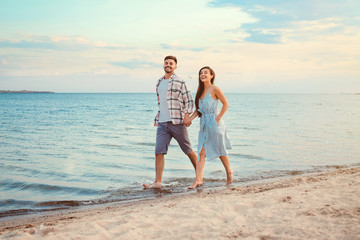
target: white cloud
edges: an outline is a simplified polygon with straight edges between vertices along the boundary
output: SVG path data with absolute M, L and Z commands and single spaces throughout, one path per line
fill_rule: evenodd
M 3 59 L 1 59 L 1 65 L 8 65 L 9 63 L 7 60 Z
M 129 2 L 111 1 L 111 10 L 108 6 L 92 11 L 100 14 L 96 19 L 86 13 L 81 13 L 82 22 L 72 22 L 76 26 L 65 30 L 62 34 L 60 28 L 49 31 L 44 30 L 31 33 L 33 28 L 18 33 L 0 32 L 0 46 L 2 53 L 0 57 L 0 73 L 3 83 L 9 86 L 33 84 L 33 89 L 39 89 L 46 86 L 45 90 L 64 91 L 130 91 L 153 92 L 156 79 L 163 75 L 162 62 L 165 55 L 176 55 L 179 60 L 177 73 L 186 80 L 193 91 L 197 89 L 197 75 L 200 68 L 206 65 L 212 66 L 217 74 L 217 83 L 226 91 L 239 92 L 248 91 L 289 90 L 293 91 L 303 83 L 303 92 L 316 87 L 320 93 L 329 88 L 318 88 L 328 79 L 330 86 L 341 86 L 341 79 L 349 79 L 347 84 L 354 83 L 359 77 L 360 52 L 359 45 L 360 40 L 359 27 L 348 23 L 349 19 L 338 16 L 330 17 L 322 12 L 320 18 L 314 19 L 307 18 L 306 13 L 298 13 L 299 18 L 290 20 L 285 8 L 264 5 L 248 8 L 247 14 L 242 7 L 209 7 L 207 0 L 161 1 L 141 1 Z M 253 41 L 248 41 L 252 35 L 258 37 Z M 3 79 L 16 79 L 15 83 Z M 40 29 L 45 29 L 44 25 L 40 25 Z
M 326 19 L 322 19 L 310 21 L 298 21 L 294 23 L 294 27 L 295 26 L 299 29 L 297 30 L 306 31 L 323 31 L 340 26 L 342 26 L 340 22 L 343 20 L 339 18 L 324 18 Z

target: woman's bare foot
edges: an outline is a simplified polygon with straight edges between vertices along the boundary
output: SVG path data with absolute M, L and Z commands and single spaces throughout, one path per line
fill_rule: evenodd
M 195 180 L 192 185 L 193 186 L 188 187 L 188 189 L 193 189 L 197 187 L 202 185 L 203 183 L 203 182 L 199 180 Z
M 162 187 L 162 184 L 161 183 L 157 183 L 155 182 L 151 184 L 143 184 L 143 186 L 146 190 L 147 189 L 151 188 L 158 189 Z
M 233 171 L 229 171 L 231 172 L 227 174 L 227 181 L 226 186 L 229 186 L 233 181 Z

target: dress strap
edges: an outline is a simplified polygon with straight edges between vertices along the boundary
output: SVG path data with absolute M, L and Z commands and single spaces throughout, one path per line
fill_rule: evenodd
M 214 85 L 210 85 L 212 86 L 210 87 L 208 93 L 212 99 L 213 99 L 211 95 L 211 89 L 212 89 Z
M 211 87 L 209 89 L 207 94 L 205 95 L 211 95 L 210 92 L 213 87 L 213 85 L 211 85 Z

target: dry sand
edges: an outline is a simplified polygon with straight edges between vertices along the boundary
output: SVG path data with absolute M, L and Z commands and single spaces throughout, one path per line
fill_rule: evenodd
M 0 239 L 7 239 L 265 239 L 360 239 L 360 167 L 340 169 L 330 172 L 304 176 L 296 176 L 289 179 L 243 187 L 231 187 L 227 189 L 214 191 L 204 190 L 190 195 L 174 197 L 166 197 L 134 203 L 118 204 L 59 212 L 37 216 L 26 216 L 0 219 Z

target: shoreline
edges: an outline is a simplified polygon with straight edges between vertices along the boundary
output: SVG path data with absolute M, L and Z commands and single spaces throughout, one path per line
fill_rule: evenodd
M 360 167 L 348 167 L 325 172 L 295 176 L 279 180 L 245 186 L 230 187 L 226 189 L 198 189 L 192 193 L 183 195 L 159 197 L 154 199 L 125 203 L 111 203 L 103 205 L 95 205 L 30 215 L 5 217 L 0 220 L 0 239 L 57 239 L 61 238 L 69 239 L 188 239 L 200 237 L 204 239 L 342 239 L 351 239 L 360 238 L 359 226 L 360 222 Z
M 138 195 L 134 197 L 126 199 L 125 198 L 108 200 L 99 198 L 78 200 L 58 200 L 38 202 L 36 205 L 52 206 L 49 208 L 23 208 L 0 211 L 0 223 L 3 218 L 19 217 L 23 217 L 35 215 L 52 214 L 61 211 L 70 211 L 78 209 L 117 204 L 118 205 L 129 203 L 157 199 L 159 196 L 164 197 L 175 197 L 194 194 L 193 190 L 187 189 L 187 186 L 178 187 L 178 189 L 170 189 L 164 184 L 165 187 L 158 191 L 148 190 L 150 191 L 142 191 L 143 193 L 147 192 L 147 195 Z M 299 170 L 286 170 L 280 171 L 275 175 L 263 175 L 256 177 L 242 179 L 245 181 L 235 181 L 230 187 L 240 187 L 256 185 L 285 180 L 297 176 L 306 176 L 333 171 L 337 169 L 355 167 L 360 166 L 360 162 L 359 164 L 325 166 L 320 168 L 313 167 L 313 169 Z M 226 189 L 225 182 L 221 185 L 213 185 L 205 180 L 205 184 L 204 186 L 205 190 L 211 192 Z

